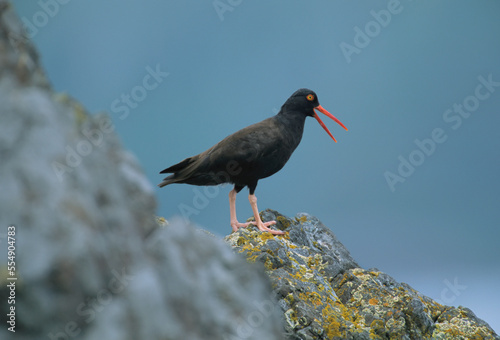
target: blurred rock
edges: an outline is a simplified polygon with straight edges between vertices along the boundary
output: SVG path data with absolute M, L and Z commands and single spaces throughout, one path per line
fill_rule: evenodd
M 375 269 L 366 270 L 359 267 L 342 244 L 336 239 L 335 235 L 316 218 L 306 214 L 299 214 L 294 218 L 288 218 L 272 210 L 266 210 L 261 214 L 264 221 L 277 220 L 276 228 L 289 232 L 282 236 L 259 232 L 254 227 L 242 228 L 224 239 L 235 251 L 244 255 L 248 262 L 259 262 L 263 264 L 270 279 L 280 307 L 285 319 L 286 337 L 291 340 L 332 339 L 500 339 L 486 323 L 476 317 L 472 311 L 463 307 L 456 308 L 442 305 L 419 293 L 406 284 L 396 282 L 392 277 Z
M 9 2 L 0 0 L 0 312 L 1 316 L 0 339 L 122 339 L 282 339 L 282 321 L 272 300 L 269 281 L 262 271 L 246 262 L 222 242 L 180 221 L 161 222 L 161 228 L 154 217 L 156 205 L 152 187 L 145 177 L 134 156 L 122 148 L 114 132 L 114 125 L 107 115 L 89 115 L 80 104 L 66 95 L 53 92 L 42 70 L 35 50 L 25 34 Z M 15 271 L 7 268 L 7 231 L 9 226 L 15 227 Z M 15 333 L 9 331 L 6 321 L 10 306 L 15 307 Z M 15 278 L 15 304 L 7 304 L 10 289 L 6 286 Z

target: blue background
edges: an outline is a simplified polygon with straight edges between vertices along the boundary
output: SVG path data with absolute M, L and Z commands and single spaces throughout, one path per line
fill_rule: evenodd
M 317 92 L 321 104 L 349 128 L 348 133 L 327 118 L 323 119 L 339 142 L 335 144 L 314 120 L 308 118 L 302 142 L 283 170 L 258 184 L 259 209 L 271 208 L 289 216 L 303 211 L 316 216 L 331 228 L 364 268 L 376 267 L 425 294 L 446 304 L 467 306 L 499 332 L 500 328 L 500 246 L 500 184 L 498 178 L 500 171 L 500 87 L 495 86 L 488 99 L 473 101 L 480 76 L 500 83 L 500 1 L 441 1 L 437 2 L 387 1 L 218 1 L 227 7 L 218 13 L 212 1 L 95 0 L 79 1 L 13 1 L 42 58 L 42 62 L 56 91 L 67 92 L 93 113 L 109 111 L 123 144 L 135 153 L 153 185 L 161 181 L 160 169 L 203 151 L 234 131 L 273 115 L 295 90 L 305 86 Z M 158 214 L 167 218 L 181 213 L 181 207 L 192 207 L 190 220 L 219 235 L 229 234 L 228 185 L 208 190 L 179 184 L 157 190 Z M 383 174 L 389 171 L 397 175 L 401 157 L 408 161 L 410 154 L 419 165 L 392 190 Z M 415 139 L 428 139 L 437 128 L 447 137 L 428 155 L 419 154 Z M 154 89 L 144 90 L 143 81 L 150 68 L 170 73 Z M 480 105 L 455 129 L 456 121 L 445 121 L 443 115 L 459 120 L 453 104 Z M 237 205 L 240 222 L 252 216 L 245 189 L 238 197 Z M 358 49 L 349 56 L 340 48 L 348 44 Z M 126 104 L 123 94 L 139 100 Z

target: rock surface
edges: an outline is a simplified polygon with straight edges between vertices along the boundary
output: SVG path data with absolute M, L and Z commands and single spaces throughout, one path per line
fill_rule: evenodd
M 224 239 L 235 251 L 244 255 L 249 262 L 261 262 L 270 278 L 280 307 L 284 315 L 286 337 L 291 340 L 331 339 L 500 339 L 485 322 L 477 318 L 471 310 L 463 307 L 458 308 L 441 305 L 429 298 L 420 294 L 405 283 L 398 283 L 392 277 L 375 269 L 366 270 L 359 267 L 342 244 L 336 239 L 335 235 L 316 218 L 305 214 L 299 214 L 294 218 L 288 218 L 272 210 L 266 210 L 262 215 L 263 220 L 277 220 L 276 228 L 289 232 L 283 236 L 262 233 L 251 227 L 240 229 Z
M 25 37 L 20 23 L 8 1 L 0 0 L 0 312 L 0 339 L 108 339 L 132 340 L 141 339 L 282 339 L 281 318 L 270 296 L 271 290 L 269 282 L 263 271 L 245 261 L 222 242 L 180 221 L 174 221 L 160 228 L 154 217 L 156 205 L 151 184 L 146 179 L 133 155 L 122 148 L 114 132 L 112 121 L 105 115 L 89 115 L 80 104 L 68 96 L 54 93 L 43 73 L 35 49 Z M 7 270 L 7 226 L 15 227 L 15 271 Z M 6 303 L 12 291 L 7 287 L 10 277 L 15 277 L 15 305 Z M 6 323 L 11 306 L 15 308 L 13 333 L 7 329 L 13 325 Z

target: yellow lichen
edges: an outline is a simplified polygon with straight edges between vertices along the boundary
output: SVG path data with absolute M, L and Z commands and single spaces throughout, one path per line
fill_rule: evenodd
M 244 246 L 242 245 L 246 244 L 247 240 L 245 238 L 241 237 L 239 237 L 236 242 L 236 245 L 239 246 Z
M 276 218 L 278 222 L 279 222 L 284 226 L 282 227 L 287 228 L 289 227 L 291 223 L 290 222 L 286 217 L 282 216 L 279 216 Z
M 298 324 L 298 319 L 294 310 L 292 309 L 288 309 L 285 313 L 285 319 L 289 325 L 293 328 L 295 328 Z
M 326 306 L 322 311 L 322 316 L 325 324 L 323 326 L 327 336 L 330 339 L 334 337 L 340 337 L 345 335 L 340 333 L 340 323 L 335 316 L 336 314 L 332 307 L 330 306 Z
M 307 221 L 307 216 L 302 216 L 298 218 L 297 217 L 295 218 L 297 222 L 303 223 Z
M 269 232 L 260 232 L 258 236 L 259 239 L 265 242 L 266 242 L 270 239 L 274 239 L 274 235 Z
M 377 278 L 382 273 L 377 271 L 369 271 L 359 268 L 352 269 L 343 274 L 335 285 L 333 277 L 325 277 L 322 270 L 326 267 L 322 256 L 308 247 L 295 245 L 290 239 L 290 234 L 274 235 L 258 231 L 253 228 L 248 228 L 238 232 L 234 237 L 226 239 L 231 246 L 238 246 L 239 251 L 244 254 L 249 262 L 254 262 L 263 253 L 264 265 L 273 280 L 272 284 L 275 289 L 286 282 L 295 289 L 282 300 L 289 307 L 285 314 L 286 323 L 293 329 L 301 328 L 311 322 L 324 331 L 321 336 L 327 338 L 344 338 L 354 333 L 369 334 L 370 339 L 381 339 L 390 334 L 391 338 L 400 338 L 406 334 L 408 326 L 403 316 L 413 297 L 417 292 L 410 288 L 398 287 L 388 291 Z M 469 320 L 467 313 L 461 309 L 457 313 L 450 313 L 446 316 L 441 316 L 440 322 L 437 322 L 433 334 L 422 334 L 423 339 L 485 339 L 492 333 L 485 327 L 479 327 Z M 290 269 L 285 276 L 275 277 L 271 274 L 275 263 L 285 262 L 265 244 L 272 238 L 286 254 L 286 260 Z M 424 312 L 434 319 L 443 314 L 446 308 L 438 303 L 419 297 L 424 306 Z M 301 318 L 303 303 L 315 311 L 313 320 Z M 282 215 L 275 218 L 286 227 L 293 224 Z M 336 296 L 344 296 L 347 300 L 344 305 Z M 302 216 L 296 220 L 304 223 L 308 217 Z M 365 318 L 369 314 L 374 318 Z M 295 251 L 296 248 L 300 248 L 300 252 Z M 411 308 L 406 311 L 412 312 Z
M 168 221 L 165 218 L 160 216 L 156 216 L 156 220 L 157 224 L 161 227 L 164 227 L 168 225 Z

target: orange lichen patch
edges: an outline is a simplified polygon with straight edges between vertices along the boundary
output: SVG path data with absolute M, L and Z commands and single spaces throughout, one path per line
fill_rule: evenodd
M 386 284 L 385 274 L 376 270 L 365 270 L 361 268 L 352 268 L 334 275 L 327 268 L 329 259 L 325 255 L 325 250 L 315 237 L 310 237 L 308 245 L 291 240 L 290 234 L 274 235 L 257 231 L 255 227 L 245 228 L 225 238 L 226 242 L 246 257 L 249 262 L 255 262 L 258 258 L 264 265 L 284 309 L 286 327 L 292 332 L 303 332 L 326 339 L 351 338 L 357 334 L 364 339 L 396 339 L 407 338 L 410 333 L 421 339 L 492 339 L 491 330 L 476 323 L 467 309 L 443 306 L 423 296 L 406 284 Z M 309 219 L 305 216 L 296 217 L 295 221 L 276 215 L 275 219 L 283 225 L 306 232 L 305 226 Z M 415 300 L 421 305 L 425 314 L 432 319 L 434 327 L 424 329 L 419 322 L 422 316 L 414 313 Z M 280 267 L 279 273 L 274 273 L 275 265 Z
M 340 337 L 346 335 L 341 333 L 340 328 L 341 325 L 338 319 L 335 317 L 337 313 L 336 312 L 331 306 L 326 306 L 322 311 L 322 317 L 325 322 L 324 327 L 325 332 L 328 339 L 331 339 L 335 337 Z
M 306 293 L 307 300 L 310 301 L 311 301 L 312 304 L 316 306 L 320 306 L 323 305 L 323 302 L 321 297 L 318 293 L 314 292 L 308 292 L 310 293 Z
M 327 297 L 328 304 L 322 309 L 322 322 L 321 324 L 326 333 L 326 338 L 330 339 L 336 337 L 346 337 L 348 333 L 362 333 L 366 331 L 363 318 L 357 318 L 356 311 L 347 307 L 338 300 L 333 301 Z

